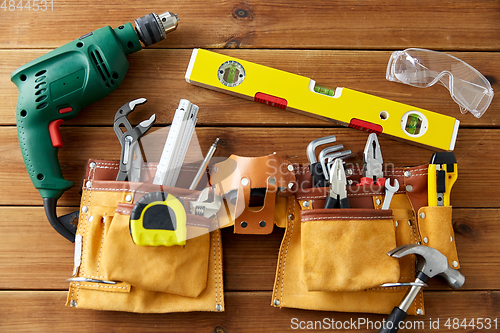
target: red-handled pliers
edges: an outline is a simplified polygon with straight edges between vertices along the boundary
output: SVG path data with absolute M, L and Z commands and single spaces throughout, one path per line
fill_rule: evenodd
M 363 170 L 363 175 L 358 186 L 367 185 L 374 185 L 385 186 L 385 179 L 383 176 L 383 160 L 380 147 L 376 133 L 371 133 L 368 138 L 364 151 L 363 160 L 364 169 Z

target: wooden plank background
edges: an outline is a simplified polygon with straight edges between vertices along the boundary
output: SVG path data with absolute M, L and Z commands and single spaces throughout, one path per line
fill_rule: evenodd
M 497 96 L 483 117 L 478 120 L 468 113 L 463 116 L 443 86 L 419 89 L 386 81 L 385 71 L 391 51 L 416 47 L 446 51 L 469 63 L 489 78 L 495 91 L 499 92 L 500 62 L 500 2 L 496 0 L 468 1 L 397 0 L 291 1 L 179 1 L 168 3 L 161 1 L 116 0 L 84 2 L 53 0 L 53 10 L 41 11 L 14 10 L 0 9 L 0 232 L 0 332 L 43 331 L 65 332 L 74 330 L 88 332 L 123 331 L 159 332 L 292 332 L 291 319 L 310 321 L 332 318 L 344 320 L 363 318 L 382 320 L 385 316 L 272 308 L 270 304 L 278 251 L 283 231 L 277 230 L 268 236 L 240 236 L 223 229 L 226 312 L 147 315 L 69 309 L 64 306 L 67 286 L 65 279 L 71 274 L 73 246 L 53 231 L 45 217 L 38 192 L 33 188 L 23 164 L 15 126 L 15 110 L 18 94 L 16 87 L 10 81 L 10 73 L 25 63 L 88 32 L 106 25 L 114 27 L 151 12 L 173 11 L 180 17 L 179 28 L 158 45 L 130 56 L 130 70 L 122 86 L 108 97 L 81 111 L 77 118 L 66 122 L 61 129 L 64 146 L 59 155 L 65 177 L 80 185 L 87 158 L 119 159 L 119 144 L 112 129 L 114 114 L 121 105 L 134 98 L 145 97 L 149 100 L 131 115 L 132 124 L 147 119 L 154 112 L 157 116 L 155 130 L 169 124 L 180 98 L 186 98 L 200 106 L 197 134 L 203 151 L 219 136 L 222 140 L 215 156 L 258 156 L 275 152 L 293 162 L 306 162 L 307 143 L 320 136 L 335 134 L 339 142 L 356 153 L 353 163 L 361 163 L 366 134 L 327 122 L 192 86 L 184 81 L 184 74 L 193 47 L 201 47 L 309 77 L 327 86 L 343 86 L 456 117 L 461 123 L 455 152 L 459 165 L 459 178 L 452 191 L 453 219 L 458 250 L 466 283 L 462 289 L 453 292 L 438 279 L 432 280 L 425 293 L 427 314 L 411 320 L 424 320 L 427 328 L 431 320 L 441 319 L 440 332 L 449 332 L 443 323 L 449 319 L 500 318 L 500 248 L 500 198 L 498 194 L 500 167 L 500 103 Z M 384 160 L 400 167 L 427 163 L 433 152 L 381 137 Z M 59 213 L 72 211 L 80 203 L 76 186 L 59 200 Z M 460 332 L 476 332 L 469 327 Z M 428 330 L 417 329 L 406 332 L 424 332 Z M 376 331 L 365 327 L 360 332 Z

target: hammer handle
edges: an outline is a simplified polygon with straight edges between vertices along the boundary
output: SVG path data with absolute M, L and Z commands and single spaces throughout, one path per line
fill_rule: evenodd
M 404 321 L 407 315 L 407 313 L 396 306 L 392 311 L 387 320 L 383 326 L 378 332 L 379 333 L 393 333 L 398 332 L 399 327 L 400 323 Z

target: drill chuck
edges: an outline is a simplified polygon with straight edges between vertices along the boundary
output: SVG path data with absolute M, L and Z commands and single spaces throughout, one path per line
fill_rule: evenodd
M 177 27 L 179 19 L 178 19 L 177 15 L 170 12 L 166 12 L 162 14 L 158 15 L 153 12 L 135 20 L 135 26 L 137 34 L 139 38 L 144 44 L 147 47 L 160 41 L 166 38 L 166 34 L 174 31 Z

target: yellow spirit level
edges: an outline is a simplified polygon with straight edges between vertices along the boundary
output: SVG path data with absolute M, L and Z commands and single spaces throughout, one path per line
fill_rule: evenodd
M 315 81 L 309 78 L 238 59 L 201 49 L 194 49 L 189 64 L 185 77 L 189 83 L 284 109 L 303 113 L 318 118 L 334 121 L 347 126 L 370 132 L 386 134 L 394 138 L 407 140 L 417 144 L 449 151 L 454 149 L 460 121 L 455 118 L 341 87 L 331 89 L 317 85 Z

